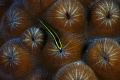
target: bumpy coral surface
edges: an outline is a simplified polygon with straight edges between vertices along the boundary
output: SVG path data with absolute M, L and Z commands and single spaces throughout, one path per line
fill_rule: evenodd
M 0 80 L 120 80 L 120 43 L 119 45 L 120 39 L 120 23 L 119 25 L 120 19 L 120 0 L 0 0 Z

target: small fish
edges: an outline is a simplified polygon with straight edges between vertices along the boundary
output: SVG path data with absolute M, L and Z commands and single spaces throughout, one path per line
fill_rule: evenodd
M 44 26 L 54 39 L 56 45 L 59 50 L 62 50 L 62 44 L 58 36 L 55 31 L 42 21 L 39 19 L 37 20 Z

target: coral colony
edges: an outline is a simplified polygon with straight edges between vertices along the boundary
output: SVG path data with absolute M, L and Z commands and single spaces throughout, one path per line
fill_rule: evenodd
M 120 80 L 120 23 L 120 0 L 0 0 L 0 80 Z

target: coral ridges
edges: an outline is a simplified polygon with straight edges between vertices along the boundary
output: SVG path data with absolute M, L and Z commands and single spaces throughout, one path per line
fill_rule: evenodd
M 83 80 L 87 79 L 90 80 L 119 80 L 120 64 L 119 60 L 120 58 L 119 53 L 120 49 L 119 40 L 120 30 L 119 25 L 120 15 L 119 0 L 0 0 L 0 13 L 1 11 L 0 18 L 0 76 L 1 80 L 59 80 L 68 80 L 72 79 Z M 42 21 L 41 23 L 38 19 Z

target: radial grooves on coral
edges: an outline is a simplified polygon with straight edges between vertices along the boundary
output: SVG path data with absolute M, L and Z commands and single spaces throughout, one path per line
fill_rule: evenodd
M 25 30 L 31 26 L 31 25 L 30 21 L 31 23 L 30 18 L 26 12 L 23 8 L 20 8 L 20 6 L 14 6 L 10 7 L 10 8 L 6 13 L 3 18 L 1 25 L 2 35 L 5 40 L 9 40 L 16 37 L 20 36 Z
M 41 5 L 43 13 L 47 11 L 48 8 L 52 6 L 52 4 L 56 2 L 58 0 L 42 0 L 41 3 Z
M 90 5 L 94 3 L 95 1 L 99 1 L 97 0 L 76 0 L 79 2 L 85 7 L 87 8 L 91 6 Z
M 29 50 L 33 52 L 40 52 L 42 50 L 44 43 L 45 36 L 43 30 L 39 28 L 32 27 L 32 28 L 27 29 L 22 35 L 22 40 L 21 40 L 24 46 Z
M 25 7 L 33 16 L 40 17 L 42 13 L 44 13 L 46 9 L 52 5 L 56 0 L 23 0 L 23 3 Z
M 39 68 L 39 69 L 34 70 L 31 74 L 30 72 L 30 76 L 29 74 L 28 77 L 27 77 L 23 80 L 50 80 L 52 79 L 47 79 L 49 74 L 44 70 Z
M 61 50 L 57 48 L 57 47 L 53 39 L 54 38 L 49 37 L 48 40 L 47 44 L 46 45 L 43 50 L 42 54 L 41 55 L 41 60 L 40 60 L 42 67 L 50 72 L 55 73 L 58 69 L 67 64 L 71 62 L 73 62 L 79 60 L 81 57 L 82 41 L 81 43 L 80 41 L 77 37 L 69 35 L 62 35 L 64 36 L 60 36 L 61 41 L 63 46 Z
M 44 20 L 55 30 L 59 30 L 65 32 L 76 34 L 84 34 L 86 28 L 85 24 L 86 26 L 86 19 L 85 10 L 83 6 L 78 1 L 74 0 L 59 0 L 55 2 L 48 10 L 43 16 L 43 20 Z
M 120 17 L 120 10 L 118 2 L 114 0 L 102 0 L 98 1 L 95 5 L 94 3 L 92 10 L 91 11 L 91 23 L 89 29 L 89 30 L 91 34 L 91 36 L 100 37 L 114 37 L 118 36 L 118 35 L 120 28 L 119 29 L 120 23 L 119 25 Z
M 2 32 L 0 28 L 0 48 L 5 42 L 2 37 L 1 34 L 2 36 Z M 0 27 L 1 29 L 1 24 Z
M 13 39 L 9 41 L 2 46 L 0 52 L 0 67 L 1 73 L 5 74 L 6 75 L 11 76 L 15 78 L 19 78 L 17 79 L 21 78 L 26 75 L 30 72 L 35 68 L 35 63 L 36 65 L 34 57 L 30 54 L 23 48 L 21 46 L 19 42 L 19 39 Z M 1 77 L 5 77 L 1 75 L 0 75 Z
M 91 44 L 88 49 L 86 54 L 85 55 L 85 59 L 89 66 L 99 75 L 106 79 L 109 79 L 112 80 L 109 78 L 116 79 L 116 76 L 119 71 L 120 71 L 120 66 L 119 68 L 120 62 L 120 47 L 117 41 L 114 40 L 109 38 L 102 38 L 100 39 L 95 39 Z
M 55 80 L 97 80 L 97 79 L 94 73 L 91 68 L 81 61 L 77 61 L 79 62 L 74 62 L 67 65 L 66 65 L 59 70 L 56 75 L 54 79 Z
M 12 1 L 10 0 L 0 0 L 0 22 L 3 16 L 6 12 L 12 3 Z

